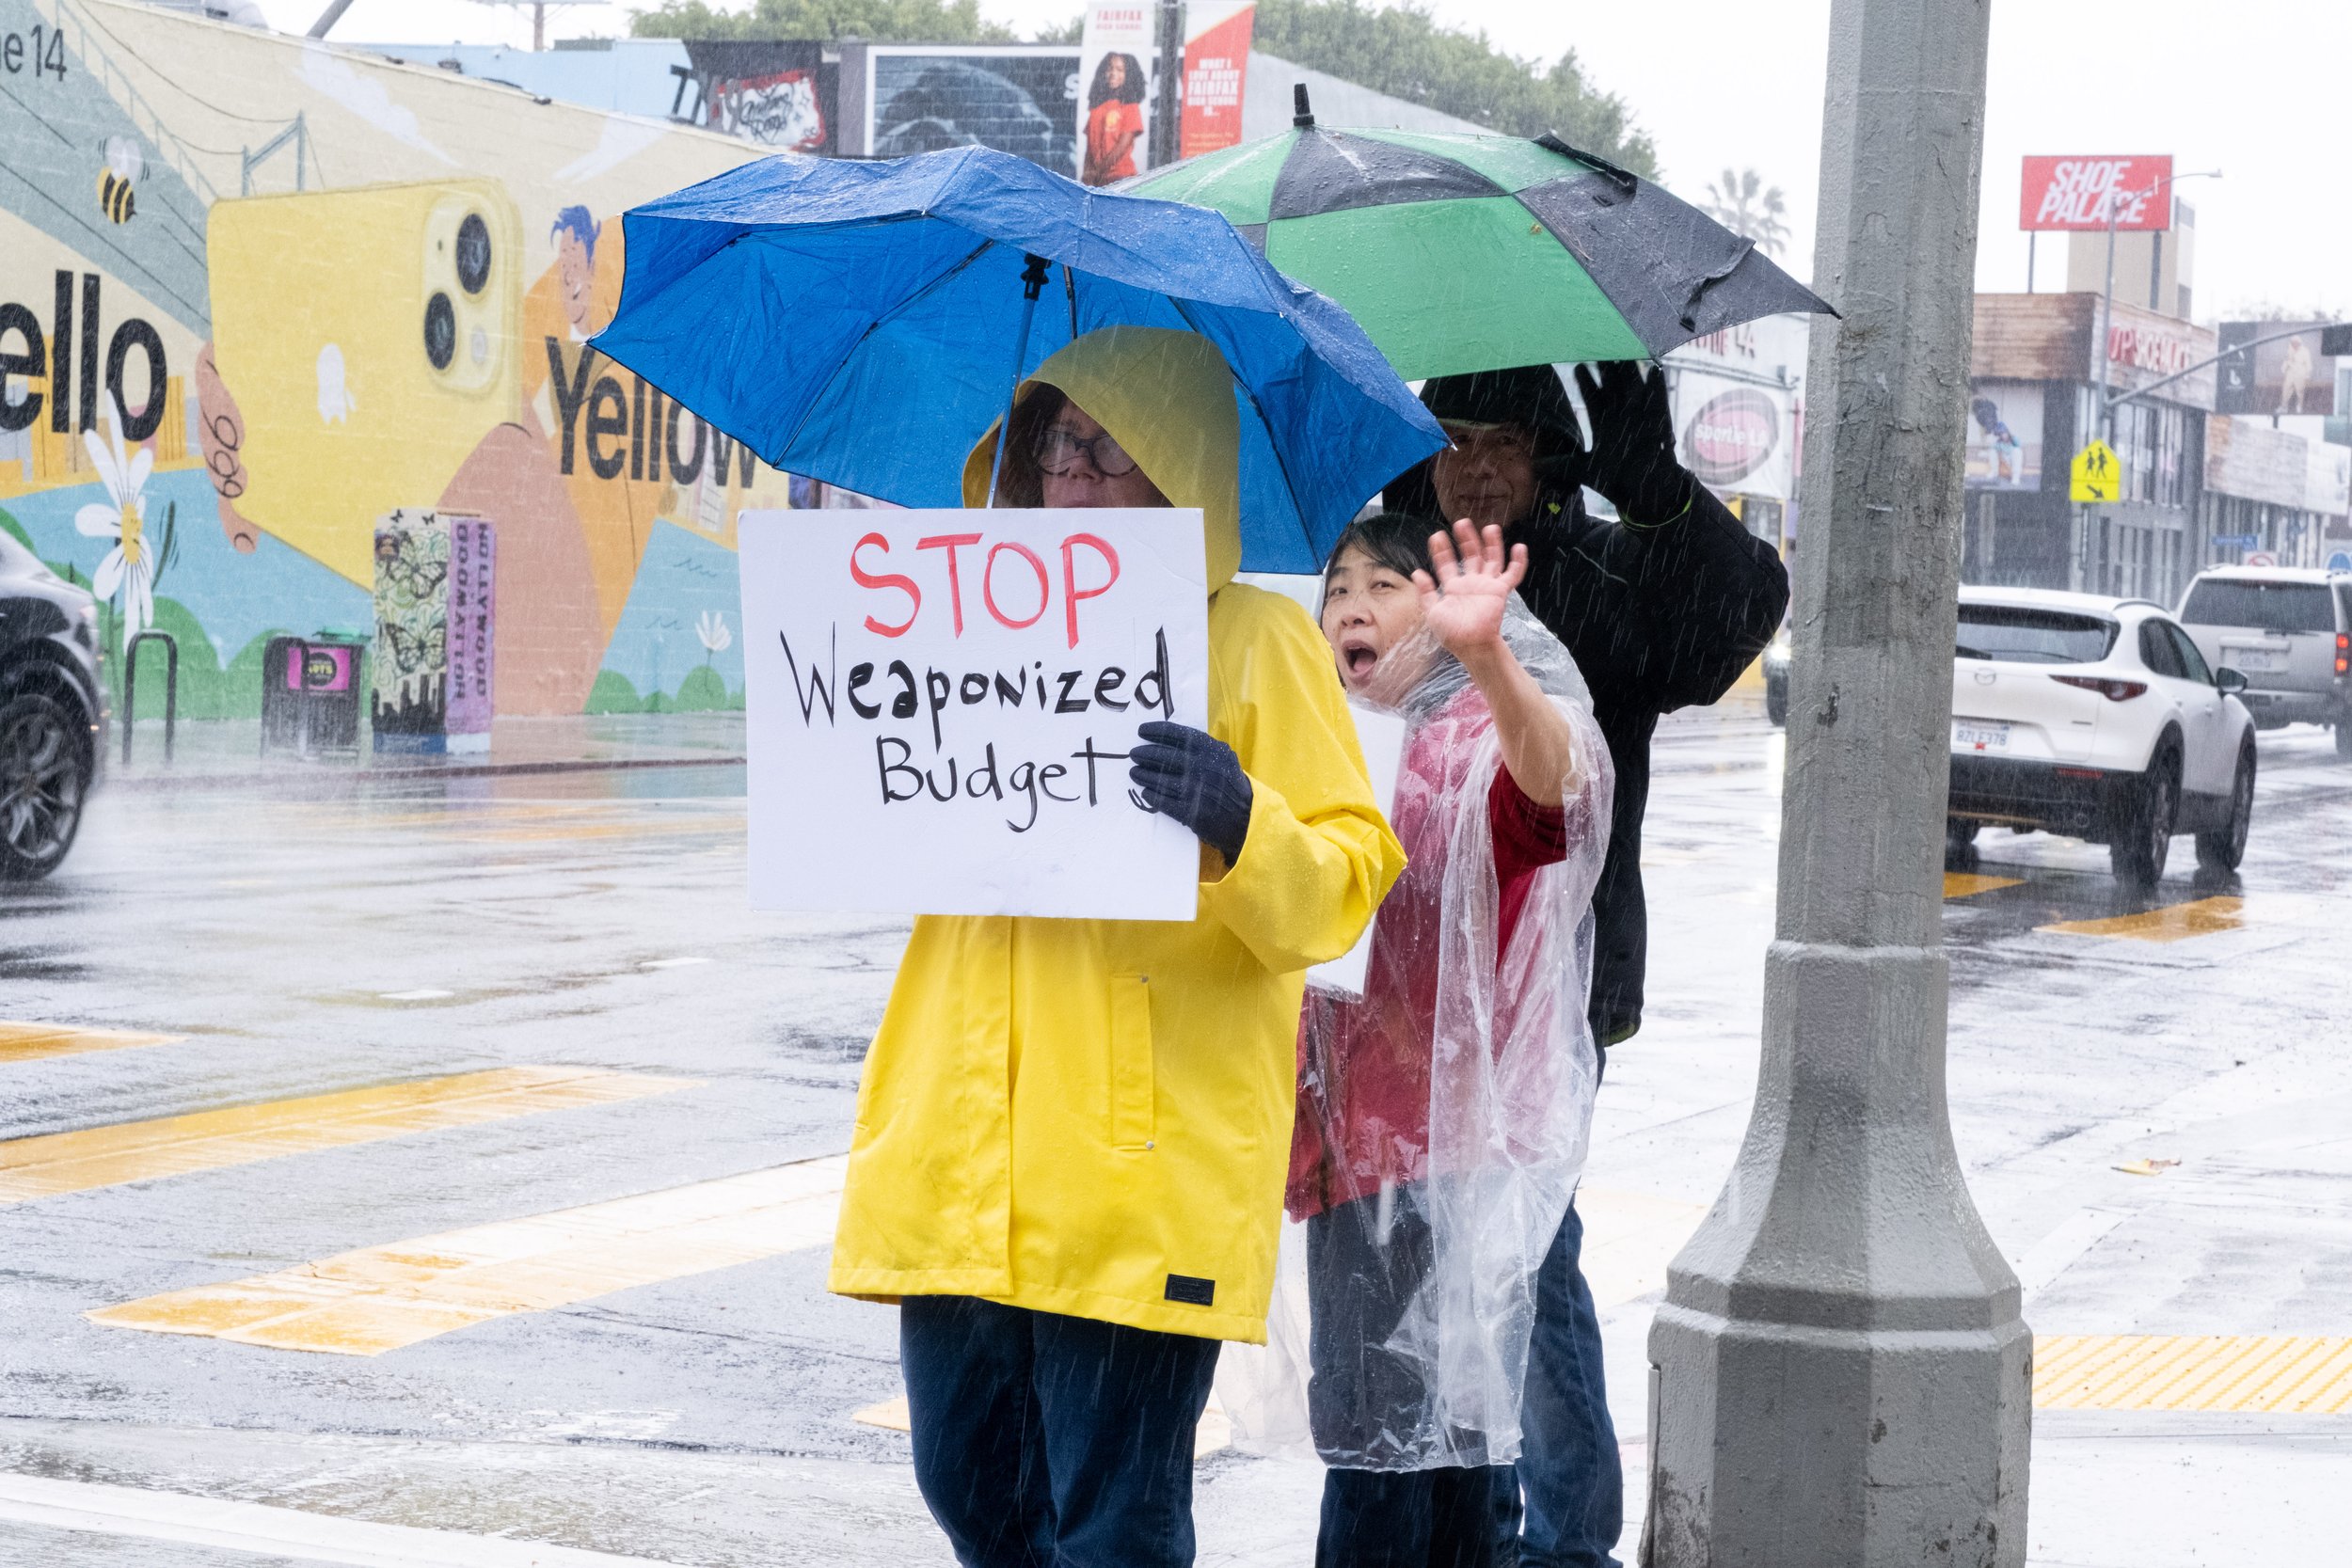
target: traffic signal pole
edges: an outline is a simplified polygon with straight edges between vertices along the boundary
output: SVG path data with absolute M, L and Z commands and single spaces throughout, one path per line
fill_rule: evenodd
M 1974 1211 L 1951 1140 L 1945 1092 L 1947 967 L 1941 946 L 1942 860 L 1986 59 L 1988 0 L 1833 0 L 1815 287 L 1844 311 L 1815 327 L 1805 470 L 1811 486 L 1798 590 L 1774 940 L 1767 958 L 1760 1079 L 1753 1116 L 1728 1183 L 1679 1257 L 1651 1333 L 1651 1483 L 1643 1560 L 1653 1568 L 2013 1568 L 2024 1560 L 2032 1351 L 2016 1280 Z
M 2112 394 L 2109 376 L 2113 296 L 2117 240 L 2121 208 L 2126 196 L 2153 198 L 2161 190 L 2170 201 L 2169 185 L 2181 180 L 2221 177 L 2218 169 L 2161 177 L 2143 192 L 2121 193 L 2110 185 L 2106 194 L 2106 219 L 2105 276 L 2098 323 L 2090 348 L 2095 369 L 2090 438 L 2113 443 L 2111 422 L 2117 401 Z M 2103 591 L 2089 580 L 2088 564 L 2090 515 L 2083 507 L 2074 508 L 2075 538 L 2070 587 L 2076 591 Z

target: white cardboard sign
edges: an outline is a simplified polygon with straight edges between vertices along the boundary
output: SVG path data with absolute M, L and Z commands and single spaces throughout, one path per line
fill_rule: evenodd
M 1406 724 L 1401 716 L 1351 704 L 1350 709 L 1376 802 L 1384 816 L 1391 816 L 1406 736 Z M 1308 972 L 1308 983 L 1314 988 L 1360 1000 L 1367 983 L 1369 956 L 1377 917 L 1377 911 L 1354 946 L 1343 956 L 1311 967 Z
M 746 512 L 739 534 L 745 639 L 751 903 L 762 909 L 1182 921 L 1196 915 L 1200 847 L 1188 829 L 1146 810 L 1131 793 L 1127 756 L 1147 719 L 1206 726 L 1206 576 L 1200 510 L 1162 509 Z

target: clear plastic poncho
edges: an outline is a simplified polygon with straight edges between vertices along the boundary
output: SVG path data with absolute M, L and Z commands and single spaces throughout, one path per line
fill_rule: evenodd
M 1503 637 L 1572 728 L 1575 774 L 1556 813 L 1535 807 L 1503 774 L 1493 717 L 1464 668 L 1431 641 L 1427 670 L 1406 689 L 1371 692 L 1408 723 L 1391 819 L 1411 862 L 1378 913 L 1362 997 L 1310 990 L 1302 1020 L 1298 1106 L 1286 1231 L 1267 1352 L 1235 1357 L 1218 1390 L 1244 1447 L 1295 1452 L 1305 1434 L 1328 1465 L 1395 1472 L 1515 1461 L 1539 1266 L 1560 1227 L 1585 1159 L 1597 1064 L 1585 1016 L 1593 936 L 1590 902 L 1607 847 L 1613 776 L 1586 688 L 1567 650 L 1514 597 Z M 1504 918 L 1496 827 L 1503 827 L 1503 865 L 1523 876 L 1507 949 L 1498 952 Z

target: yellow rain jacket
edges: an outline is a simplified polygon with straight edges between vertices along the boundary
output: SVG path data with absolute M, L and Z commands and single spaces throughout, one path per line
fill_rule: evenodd
M 1349 949 L 1403 866 L 1404 854 L 1375 805 L 1329 650 L 1311 620 L 1289 598 L 1229 581 L 1239 564 L 1234 387 L 1218 351 L 1192 333 L 1124 326 L 1086 335 L 1046 361 L 1018 395 L 1043 382 L 1059 388 L 1124 446 L 1172 503 L 1206 514 L 1210 732 L 1235 749 L 1254 793 L 1246 843 L 1236 864 L 1204 850 L 1199 916 L 1189 923 L 927 916 L 917 920 L 864 1073 L 829 1288 L 849 1295 L 959 1294 L 1159 1331 L 1263 1343 L 1290 1141 L 1304 968 Z M 994 431 L 976 448 L 963 478 L 967 505 L 984 505 Z

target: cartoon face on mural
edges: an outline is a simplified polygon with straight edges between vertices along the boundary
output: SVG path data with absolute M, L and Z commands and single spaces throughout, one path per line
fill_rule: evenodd
M 377 522 L 394 512 L 466 515 L 489 521 L 498 540 L 495 703 L 501 714 L 739 705 L 740 651 L 713 657 L 696 617 L 735 598 L 734 519 L 744 507 L 789 505 L 787 478 L 585 344 L 616 309 L 624 268 L 621 211 L 732 166 L 759 150 L 688 128 L 615 136 L 610 117 L 352 53 L 108 0 L 0 0 L 0 34 L 40 24 L 61 41 L 43 75 L 0 103 L 0 150 L 28 180 L 0 182 L 0 525 L 87 582 L 102 554 L 72 519 L 105 492 L 83 437 L 109 412 L 125 448 L 145 457 L 150 515 L 177 507 L 181 547 L 151 579 L 154 622 L 182 641 L 183 713 L 259 711 L 261 650 L 272 633 L 376 626 Z M 177 79 L 225 84 L 208 95 L 140 93 L 141 58 L 177 60 Z M 62 205 L 27 193 L 78 188 L 85 197 Z

